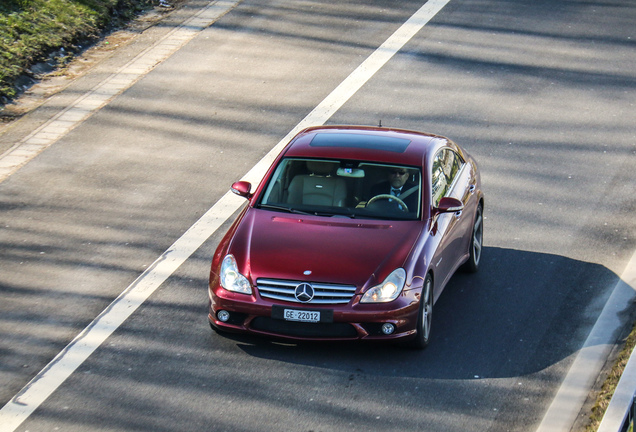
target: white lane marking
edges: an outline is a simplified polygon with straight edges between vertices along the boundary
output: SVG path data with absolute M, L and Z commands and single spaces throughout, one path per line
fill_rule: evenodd
M 577 355 L 540 425 L 536 432 L 569 432 L 606 360 L 616 340 L 615 332 L 625 325 L 626 311 L 636 299 L 636 253 L 634 253 L 603 309 L 583 346 Z M 630 391 L 632 396 L 634 389 L 634 382 L 630 382 L 631 387 Z M 617 431 L 617 428 L 607 430 Z
M 30 382 L 0 410 L 0 432 L 12 432 L 30 416 L 102 343 L 184 262 L 246 201 L 228 192 L 164 253 L 132 284 L 61 352 Z M 451 0 L 429 0 L 367 59 L 272 149 L 243 179 L 254 184 L 260 182 L 268 167 L 289 140 L 299 131 L 310 125 L 323 124 L 432 18 Z
M 150 47 L 142 52 L 116 72 L 82 96 L 69 106 L 60 112 L 0 156 L 0 183 L 14 173 L 28 162 L 108 103 L 119 94 L 129 88 L 143 76 L 171 56 L 200 32 L 237 5 L 239 1 L 218 0 L 211 2 L 199 12 L 171 31 Z

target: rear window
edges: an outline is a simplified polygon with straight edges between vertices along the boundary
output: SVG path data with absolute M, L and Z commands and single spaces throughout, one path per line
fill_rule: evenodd
M 373 135 L 359 134 L 327 133 L 317 133 L 311 142 L 309 146 L 318 147 L 346 147 L 388 151 L 398 153 L 403 153 L 407 148 L 411 141 L 408 139 Z

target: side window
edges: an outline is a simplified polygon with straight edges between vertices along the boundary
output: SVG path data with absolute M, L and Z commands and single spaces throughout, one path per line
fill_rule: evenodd
M 453 183 L 463 164 L 461 158 L 458 154 L 451 150 L 445 150 L 448 154 L 449 172 L 448 178 L 449 184 Z
M 431 175 L 432 183 L 432 204 L 436 207 L 439 203 L 440 199 L 445 195 L 448 185 L 446 179 L 443 169 L 441 154 L 441 151 L 436 157 L 433 163 L 432 176 Z
M 446 148 L 439 151 L 436 156 L 433 162 L 432 173 L 431 177 L 432 181 L 432 202 L 433 206 L 437 206 L 442 197 L 446 196 L 450 193 L 450 189 L 456 177 L 464 163 L 461 157 L 451 149 Z

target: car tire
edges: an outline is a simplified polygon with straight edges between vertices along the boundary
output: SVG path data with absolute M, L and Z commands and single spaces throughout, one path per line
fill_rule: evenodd
M 433 308 L 433 280 L 431 275 L 427 274 L 423 284 L 418 315 L 415 337 L 408 342 L 408 347 L 415 349 L 423 349 L 427 347 L 429 343 L 431 333 L 431 329 Z
M 478 271 L 482 253 L 483 247 L 483 205 L 480 203 L 477 208 L 473 225 L 472 233 L 469 250 L 469 257 L 466 263 L 463 265 L 462 270 L 469 273 L 474 273 Z

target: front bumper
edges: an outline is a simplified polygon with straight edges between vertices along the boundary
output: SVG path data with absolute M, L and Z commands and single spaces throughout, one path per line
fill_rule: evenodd
M 256 334 L 273 338 L 288 340 L 396 340 L 414 336 L 416 327 L 421 289 L 406 290 L 394 301 L 382 304 L 359 304 L 360 295 L 355 295 L 347 305 L 313 305 L 309 303 L 299 303 L 269 300 L 261 298 L 258 293 L 247 295 L 230 292 L 219 286 L 209 289 L 210 299 L 208 317 L 211 325 L 221 331 Z M 272 314 L 273 305 L 296 310 L 321 311 L 321 316 L 333 314 L 333 319 L 328 322 L 301 322 L 282 319 L 278 313 Z M 390 335 L 383 334 L 382 327 L 386 322 L 395 325 L 395 331 Z M 219 311 L 228 311 L 229 319 L 222 321 L 218 318 Z

